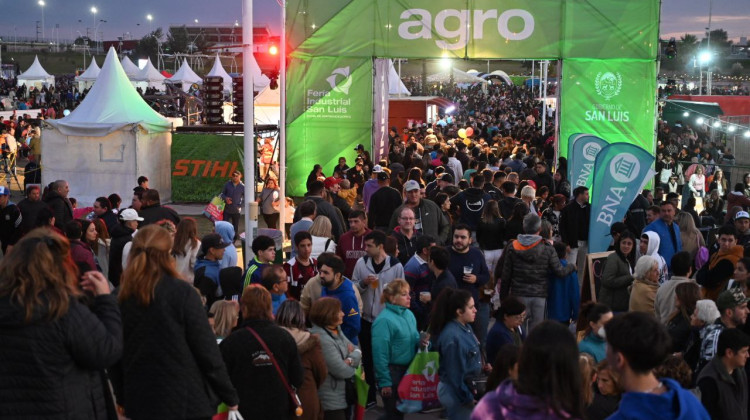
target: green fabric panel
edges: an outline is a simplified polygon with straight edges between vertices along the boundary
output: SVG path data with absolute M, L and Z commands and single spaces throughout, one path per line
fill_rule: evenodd
M 172 137 L 171 158 L 172 172 L 172 199 L 176 202 L 203 202 L 207 203 L 215 196 L 220 194 L 232 171 L 238 168 L 244 175 L 243 158 L 243 137 L 196 133 L 192 134 L 179 134 L 175 133 Z

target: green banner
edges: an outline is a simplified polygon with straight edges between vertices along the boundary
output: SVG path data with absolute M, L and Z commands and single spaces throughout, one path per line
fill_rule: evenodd
M 453 57 L 526 59 L 579 57 L 652 59 L 656 53 L 658 34 L 659 2 L 652 0 L 623 1 L 619 0 L 576 1 L 544 0 L 459 0 L 329 0 L 323 8 L 318 2 L 311 8 L 309 0 L 289 0 L 287 14 L 294 57 L 324 56 L 436 58 L 447 55 Z
M 215 195 L 219 194 L 229 178 L 232 171 L 240 170 L 244 175 L 242 153 L 243 141 L 242 137 L 207 134 L 173 134 L 172 139 L 171 155 L 172 193 L 172 200 L 176 202 L 203 202 L 208 203 Z
M 302 196 L 306 191 L 305 180 L 315 164 L 322 164 L 325 173 L 336 165 L 339 156 L 346 156 L 349 162 L 353 161 L 356 146 L 361 143 L 370 150 L 372 131 L 372 58 L 316 58 L 311 60 L 292 59 L 287 81 L 290 88 L 287 92 L 287 180 L 287 195 Z
M 560 156 L 566 156 L 568 148 L 567 142 L 570 136 L 576 133 L 586 133 L 600 137 L 612 143 L 619 142 L 633 143 L 649 151 L 654 151 L 656 91 L 656 67 L 654 61 L 612 60 L 566 59 L 563 64 L 563 77 L 561 91 L 561 121 L 559 145 Z

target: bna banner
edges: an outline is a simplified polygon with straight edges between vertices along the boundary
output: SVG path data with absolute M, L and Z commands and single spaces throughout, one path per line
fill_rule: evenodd
M 591 189 L 593 171 L 596 158 L 602 149 L 607 146 L 609 142 L 596 136 L 589 134 L 577 134 L 569 137 L 569 144 L 573 143 L 569 148 L 568 163 L 570 170 L 570 175 L 568 179 L 571 185 L 571 191 L 578 186 L 585 186 Z
M 594 169 L 593 191 L 597 191 L 592 196 L 589 236 L 589 253 L 606 252 L 611 239 L 609 235 L 611 225 L 615 222 L 623 220 L 632 202 L 653 173 L 651 169 L 655 159 L 653 155 L 640 147 L 629 143 L 613 143 L 603 148 L 596 158 Z

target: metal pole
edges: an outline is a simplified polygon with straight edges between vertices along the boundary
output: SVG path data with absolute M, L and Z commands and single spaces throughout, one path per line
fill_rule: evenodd
M 700 63 L 700 57 L 699 60 L 699 90 L 698 94 L 699 96 L 702 95 L 702 83 L 703 83 L 702 79 L 703 75 L 702 70 L 702 66 Z
M 535 74 L 535 62 L 536 61 L 532 60 L 531 80 L 531 91 L 533 95 L 534 90 L 533 81 Z
M 279 135 L 279 186 L 280 192 L 279 223 L 279 227 L 282 233 L 282 239 L 285 239 L 286 201 L 286 119 L 285 113 L 286 101 L 286 24 L 286 0 L 282 0 L 282 29 L 280 51 L 280 70 L 279 74 L 280 82 L 280 112 Z
M 242 25 L 243 53 L 242 57 L 243 65 L 243 90 L 249 97 L 249 106 L 243 106 L 244 138 L 243 144 L 244 150 L 245 188 L 245 198 L 244 202 L 245 212 L 245 244 L 249 245 L 252 241 L 257 232 L 258 205 L 255 200 L 256 189 L 255 178 L 255 161 L 254 116 L 254 87 L 252 71 L 253 49 L 253 17 L 252 0 L 242 0 Z M 248 262 L 248 255 L 243 255 L 244 260 Z M 247 245 L 244 249 L 250 249 Z
M 542 122 L 542 135 L 546 134 L 546 126 L 547 104 L 547 91 L 546 87 L 548 78 L 548 69 L 549 61 L 545 60 L 543 63 L 544 69 L 544 77 L 543 81 L 544 85 L 543 103 Z
M 542 96 L 542 87 L 543 89 L 542 79 L 544 63 L 542 60 L 539 67 L 540 75 L 539 79 L 540 79 L 539 93 L 540 99 Z
M 401 98 L 402 96 L 403 91 L 402 90 L 402 81 L 401 83 L 402 77 L 402 70 L 401 66 L 402 60 L 400 57 L 398 60 L 399 67 L 398 70 L 399 82 L 398 89 L 398 97 Z
M 707 52 L 711 55 L 707 64 L 706 84 L 707 82 L 706 89 L 707 95 L 711 95 L 712 86 L 711 85 L 711 80 L 712 76 L 711 71 L 711 60 L 712 56 L 710 48 L 711 27 L 712 17 L 712 8 L 713 0 L 709 0 L 709 15 L 707 31 Z

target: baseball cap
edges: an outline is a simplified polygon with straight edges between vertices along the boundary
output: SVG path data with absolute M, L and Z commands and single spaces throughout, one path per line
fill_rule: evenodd
M 361 149 L 364 149 L 364 145 L 362 144 L 358 144 L 356 148 L 353 150 L 357 151 Z
M 420 186 L 418 182 L 414 180 L 408 180 L 404 185 L 404 190 L 406 191 L 419 190 Z
M 717 299 L 717 307 L 721 313 L 722 312 L 727 309 L 731 309 L 749 301 L 750 301 L 739 288 L 732 289 L 726 290 L 720 293 Z
M 454 181 L 453 176 L 449 173 L 445 172 L 439 177 L 440 181 L 448 182 L 449 183 L 453 183 Z
M 621 222 L 616 222 L 611 225 L 609 234 L 604 236 L 612 236 L 617 233 L 617 234 L 621 234 L 623 231 L 627 230 L 627 227 L 625 223 Z
M 373 169 L 372 170 L 373 173 L 379 173 L 383 172 L 383 170 L 382 166 L 378 164 L 379 165 L 374 165 Z
M 327 189 L 331 189 L 334 185 L 338 185 L 341 181 L 341 179 L 338 179 L 333 177 L 329 177 L 324 180 L 324 187 Z
M 129 209 L 125 209 L 120 212 L 120 219 L 124 221 L 142 221 L 145 219 L 141 217 L 140 218 L 136 210 L 128 208 Z
M 6 196 L 10 195 L 10 191 L 7 187 L 3 186 L 0 186 L 0 195 Z
M 230 245 L 230 243 L 224 242 L 219 234 L 212 233 L 204 236 L 201 240 L 201 250 L 205 255 L 210 248 L 221 249 L 225 248 Z
M 386 171 L 382 171 L 377 174 L 377 180 L 381 181 L 385 181 L 389 179 L 389 175 Z
M 745 218 L 746 219 L 750 219 L 750 213 L 749 213 L 746 211 L 740 211 L 738 212 L 737 212 L 734 218 L 734 220 L 737 220 Z

